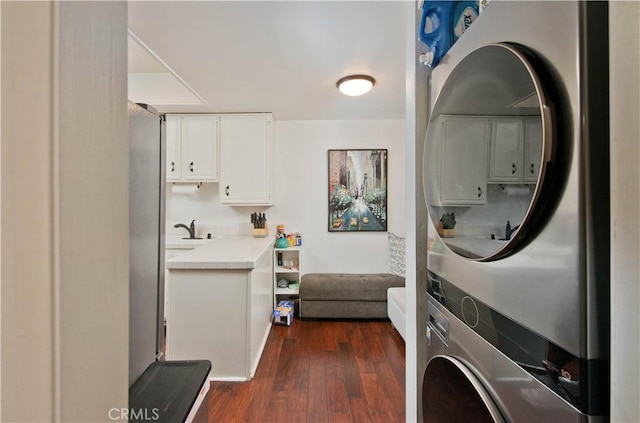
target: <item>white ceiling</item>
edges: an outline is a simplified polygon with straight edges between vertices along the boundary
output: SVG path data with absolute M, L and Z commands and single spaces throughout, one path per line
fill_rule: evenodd
M 129 32 L 137 42 L 130 42 L 130 99 L 151 104 L 162 112 L 272 112 L 277 120 L 392 119 L 404 118 L 406 43 L 405 32 L 405 3 L 401 1 L 174 1 L 129 1 Z M 359 73 L 369 74 L 377 80 L 372 92 L 360 97 L 350 97 L 340 94 L 334 83 L 343 76 Z M 170 87 L 176 97 L 172 100 L 166 100 L 160 88 Z M 184 104 L 201 100 L 206 104 Z M 131 98 L 134 85 L 136 89 L 135 98 Z M 146 55 L 150 50 L 155 60 Z

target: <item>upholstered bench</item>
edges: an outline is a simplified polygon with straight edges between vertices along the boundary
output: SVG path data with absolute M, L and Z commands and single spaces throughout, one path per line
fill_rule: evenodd
M 302 276 L 299 289 L 300 303 L 300 318 L 307 318 L 388 319 L 387 308 L 387 289 L 393 287 L 405 287 L 405 278 L 387 273 L 363 274 L 333 273 L 310 273 Z

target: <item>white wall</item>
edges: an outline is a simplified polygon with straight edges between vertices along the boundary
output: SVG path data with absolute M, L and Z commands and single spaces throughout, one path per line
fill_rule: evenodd
M 640 80 L 640 33 L 636 24 L 640 19 L 640 3 L 633 1 L 616 1 L 609 3 L 610 17 L 610 87 L 611 157 L 611 262 L 612 274 L 611 281 L 612 321 L 611 340 L 611 422 L 640 422 L 640 333 L 640 225 L 640 174 L 638 167 L 640 160 L 640 120 L 640 92 L 637 85 Z
M 171 189 L 171 182 L 166 185 L 166 236 L 176 236 L 183 237 L 188 235 L 185 229 L 172 227 L 178 223 L 188 224 L 195 218 L 196 236 L 202 236 L 208 233 L 218 234 L 222 231 L 214 228 L 212 224 L 250 222 L 249 216 L 251 212 L 260 210 L 268 213 L 269 208 L 257 207 L 232 207 L 220 205 L 218 191 L 219 183 L 203 183 L 199 191 L 194 194 L 172 194 Z
M 3 421 L 63 421 L 68 422 L 109 421 L 109 409 L 127 407 L 128 393 L 128 156 L 126 81 L 126 36 L 127 8 L 124 2 L 2 2 L 2 37 L 1 219 L 2 270 L 0 284 L 2 308 L 1 405 Z
M 275 121 L 274 128 L 273 165 L 274 173 L 274 205 L 270 207 L 232 207 L 219 205 L 218 184 L 205 184 L 198 194 L 190 195 L 167 194 L 167 235 L 186 235 L 185 230 L 172 228 L 175 223 L 187 223 L 196 218 L 196 228 L 217 223 L 249 222 L 251 212 L 257 211 L 266 212 L 271 233 L 275 233 L 275 225 L 284 223 L 286 232 L 300 232 L 303 237 L 303 256 L 301 265 L 303 273 L 316 272 L 387 272 L 389 267 L 387 232 L 345 233 L 328 233 L 328 149 L 388 149 L 388 230 L 404 237 L 405 229 L 405 175 L 404 120 L 328 121 Z
M 387 232 L 344 233 L 328 232 L 328 149 L 388 149 L 388 227 L 388 231 L 405 236 L 405 178 L 404 120 L 372 120 L 367 121 L 286 121 L 276 122 L 274 197 L 275 204 L 270 211 L 272 224 L 284 223 L 286 231 L 302 232 L 304 247 L 302 259 L 305 272 L 387 272 L 389 267 Z

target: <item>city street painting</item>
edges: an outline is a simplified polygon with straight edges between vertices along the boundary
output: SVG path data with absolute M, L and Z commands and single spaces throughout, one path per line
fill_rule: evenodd
M 329 175 L 328 195 L 329 223 L 328 228 L 329 232 L 370 231 L 387 231 L 387 149 L 354 149 L 352 150 L 328 150 L 328 157 Z

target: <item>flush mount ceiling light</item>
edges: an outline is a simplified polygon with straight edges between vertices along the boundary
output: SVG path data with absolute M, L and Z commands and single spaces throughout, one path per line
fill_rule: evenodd
M 339 90 L 344 94 L 350 96 L 357 96 L 362 95 L 370 91 L 374 84 L 376 80 L 372 77 L 367 75 L 351 75 L 345 77 L 338 80 L 336 84 Z

